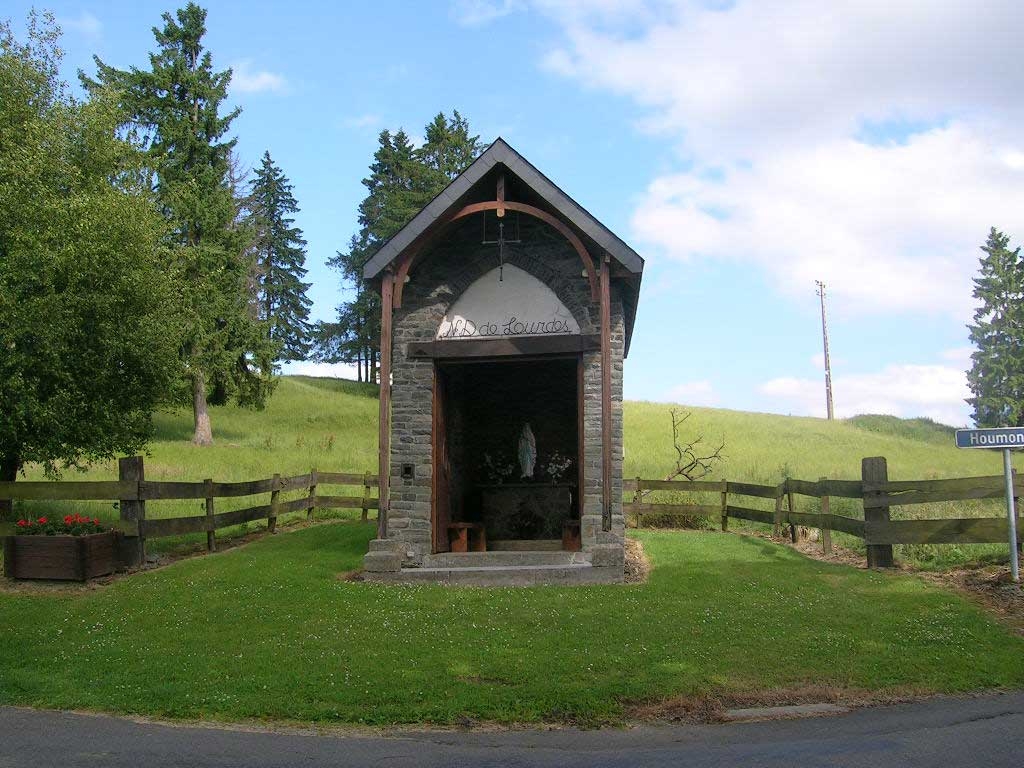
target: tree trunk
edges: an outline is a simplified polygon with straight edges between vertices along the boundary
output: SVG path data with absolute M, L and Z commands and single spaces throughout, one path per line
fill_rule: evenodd
M 193 395 L 194 425 L 194 436 L 192 442 L 196 445 L 207 446 L 213 444 L 212 429 L 207 406 L 205 377 L 202 372 L 196 372 L 192 377 Z
M 18 471 L 21 463 L 18 457 L 4 454 L 0 454 L 0 481 L 5 481 L 12 482 L 16 480 Z M 12 520 L 13 506 L 13 502 L 8 499 L 0 499 L 0 521 L 8 521 Z

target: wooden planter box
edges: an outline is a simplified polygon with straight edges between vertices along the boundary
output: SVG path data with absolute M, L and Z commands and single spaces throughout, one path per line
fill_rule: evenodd
M 84 581 L 94 577 L 113 573 L 117 565 L 118 531 L 100 533 L 81 536 L 12 535 L 4 538 L 4 575 L 19 579 L 75 580 Z

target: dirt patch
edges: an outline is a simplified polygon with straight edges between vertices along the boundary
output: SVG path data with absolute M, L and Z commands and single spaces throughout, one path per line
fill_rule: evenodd
M 625 538 L 625 584 L 636 584 L 646 582 L 652 569 L 651 564 L 644 551 L 642 543 L 638 540 L 629 537 Z
M 974 569 L 960 569 L 939 573 L 911 571 L 930 583 L 954 589 L 980 605 L 991 613 L 1002 623 L 1010 627 L 1016 634 L 1024 636 L 1024 588 L 1021 584 L 1012 582 L 1009 568 L 1004 566 L 988 566 Z
M 788 688 L 778 688 L 749 692 L 737 692 L 673 697 L 659 701 L 638 703 L 626 707 L 626 717 L 633 721 L 694 724 L 726 722 L 725 714 L 728 710 L 761 707 L 777 707 L 825 703 L 850 708 L 918 701 L 928 697 L 930 693 L 909 689 L 894 691 L 871 691 L 813 684 Z

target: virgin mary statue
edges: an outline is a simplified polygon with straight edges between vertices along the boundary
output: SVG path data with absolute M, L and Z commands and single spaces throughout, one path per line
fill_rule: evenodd
M 532 478 L 534 474 L 534 470 L 537 452 L 536 449 L 536 440 L 529 423 L 525 423 L 521 432 L 518 443 L 518 457 L 521 469 L 521 478 Z

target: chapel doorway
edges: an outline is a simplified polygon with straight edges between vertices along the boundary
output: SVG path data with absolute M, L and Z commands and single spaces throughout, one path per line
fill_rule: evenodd
M 439 361 L 435 364 L 432 526 L 434 552 L 447 552 L 459 528 L 472 527 L 488 549 L 579 549 L 579 543 L 582 425 L 581 403 L 582 371 L 580 355 L 503 360 L 474 358 Z

